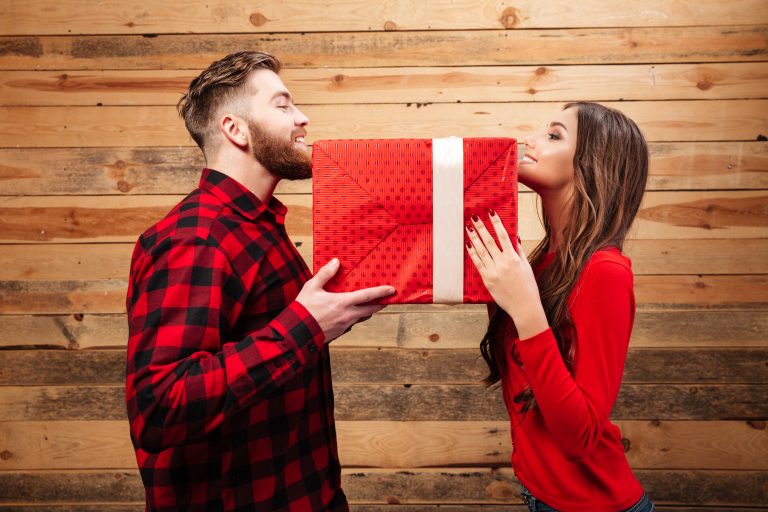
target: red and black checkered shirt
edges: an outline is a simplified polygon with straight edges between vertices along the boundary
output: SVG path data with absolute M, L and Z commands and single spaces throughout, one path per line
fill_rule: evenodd
M 147 510 L 228 511 L 293 511 L 348 510 L 346 498 L 340 487 L 340 468 L 336 444 L 330 362 L 321 327 L 295 297 L 311 274 L 283 228 L 286 207 L 273 197 L 268 206 L 229 176 L 205 168 L 199 187 L 182 201 L 168 215 L 140 237 L 133 253 L 127 303 L 129 330 L 126 395 L 131 435 L 145 489 Z

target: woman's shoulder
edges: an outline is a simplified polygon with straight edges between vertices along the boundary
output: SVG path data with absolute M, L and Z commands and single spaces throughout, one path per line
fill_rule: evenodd
M 630 258 L 624 254 L 621 250 L 614 246 L 610 246 L 598 250 L 594 252 L 585 265 L 585 269 L 595 266 L 601 263 L 613 263 L 625 268 L 631 272 L 632 270 L 632 264 Z
M 627 293 L 632 294 L 634 278 L 630 259 L 617 248 L 611 247 L 598 250 L 588 260 L 574 288 L 572 297 L 574 301 L 581 296 L 591 300 L 595 293 L 601 296 L 610 295 L 614 293 L 623 295 Z
M 606 247 L 597 251 L 589 258 L 584 267 L 580 280 L 583 284 L 586 282 L 592 282 L 599 283 L 603 285 L 612 283 L 617 284 L 623 281 L 631 284 L 633 280 L 633 274 L 631 260 L 616 247 Z

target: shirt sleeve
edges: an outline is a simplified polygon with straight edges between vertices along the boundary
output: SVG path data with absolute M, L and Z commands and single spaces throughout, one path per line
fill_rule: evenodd
M 126 394 L 131 433 L 137 446 L 148 452 L 155 452 L 200 438 L 216 428 L 229 416 L 269 397 L 306 364 L 314 363 L 323 347 L 324 335 L 316 321 L 300 303 L 292 302 L 266 326 L 235 342 L 226 342 L 226 334 L 234 324 L 242 311 L 248 291 L 222 251 L 199 240 L 163 243 L 133 261 L 128 303 L 129 338 Z
M 531 338 L 517 342 L 520 358 L 547 428 L 568 459 L 574 461 L 588 457 L 599 441 L 619 392 L 634 315 L 633 277 L 630 269 L 617 263 L 602 261 L 588 267 L 578 289 L 572 297 L 571 312 L 577 335 L 573 375 L 568 370 L 559 352 L 553 332 L 548 329 Z

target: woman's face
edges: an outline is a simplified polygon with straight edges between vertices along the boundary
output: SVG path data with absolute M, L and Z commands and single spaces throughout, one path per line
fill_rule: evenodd
M 560 191 L 571 188 L 574 178 L 574 168 L 573 164 L 576 147 L 578 118 L 577 113 L 579 107 L 571 107 L 558 113 L 543 132 L 525 138 L 525 156 L 519 163 L 518 180 L 541 195 L 554 191 Z

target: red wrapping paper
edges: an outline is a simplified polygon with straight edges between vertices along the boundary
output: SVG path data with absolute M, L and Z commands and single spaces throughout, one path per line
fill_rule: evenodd
M 371 139 L 367 140 L 320 140 L 313 143 L 313 265 L 315 273 L 333 257 L 340 259 L 340 270 L 324 289 L 339 292 L 381 285 L 393 285 L 398 293 L 380 302 L 385 304 L 433 303 L 433 203 L 432 139 Z M 465 226 L 473 215 L 479 215 L 490 229 L 488 210 L 493 208 L 499 215 L 515 245 L 517 234 L 517 142 L 511 138 L 464 138 L 463 143 L 464 174 L 463 179 L 464 197 L 463 214 Z M 464 256 L 464 303 L 491 303 L 492 299 L 462 245 Z

